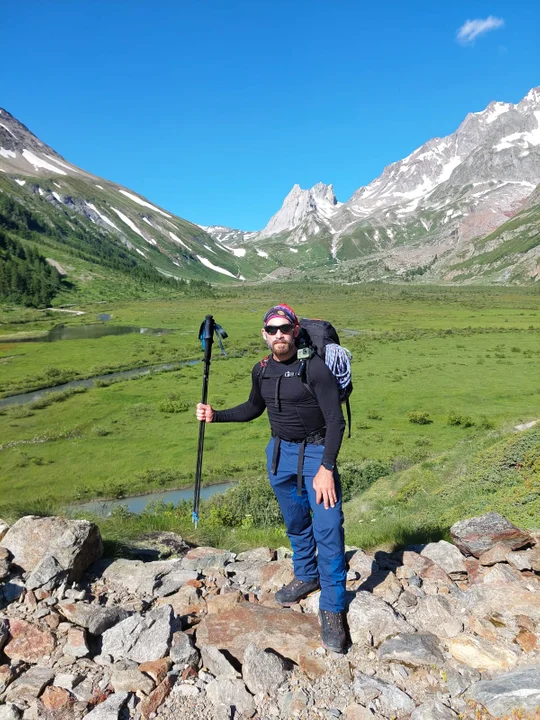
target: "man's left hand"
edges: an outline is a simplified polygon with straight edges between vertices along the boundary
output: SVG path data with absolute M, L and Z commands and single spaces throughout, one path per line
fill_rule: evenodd
M 316 494 L 316 503 L 319 504 L 323 501 L 325 509 L 331 507 L 333 508 L 337 502 L 337 498 L 333 473 L 334 472 L 321 466 L 318 471 L 313 480 L 313 484 Z

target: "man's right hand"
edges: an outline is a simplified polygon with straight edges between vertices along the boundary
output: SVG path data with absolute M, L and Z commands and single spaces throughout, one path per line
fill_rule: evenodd
M 212 423 L 214 416 L 214 411 L 211 405 L 199 403 L 196 408 L 196 414 L 197 420 L 201 421 L 205 421 L 207 423 Z

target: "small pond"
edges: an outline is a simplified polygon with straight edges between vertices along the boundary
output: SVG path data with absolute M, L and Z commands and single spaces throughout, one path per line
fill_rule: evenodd
M 130 334 L 142 334 L 160 336 L 170 333 L 173 330 L 161 328 L 144 328 L 132 326 L 125 326 L 102 324 L 75 325 L 68 325 L 60 324 L 55 326 L 45 334 L 39 336 L 18 338 L 15 336 L 10 336 L 6 338 L 5 342 L 13 343 L 32 342 L 53 342 L 65 340 L 95 339 L 107 336 L 114 336 Z M 4 342 L 3 341 L 0 335 L 0 342 Z
M 157 502 L 172 503 L 176 504 L 183 500 L 192 501 L 193 497 L 194 487 L 179 490 L 161 491 L 133 497 L 115 500 L 96 500 L 71 507 L 78 512 L 87 512 L 104 517 L 109 516 L 114 509 L 118 507 L 125 507 L 129 512 L 136 513 L 141 513 L 150 502 Z M 230 482 L 211 485 L 201 488 L 201 499 L 206 499 L 215 494 L 222 493 L 233 487 L 235 483 Z

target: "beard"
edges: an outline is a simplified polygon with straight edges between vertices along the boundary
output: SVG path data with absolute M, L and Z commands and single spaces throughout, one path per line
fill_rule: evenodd
M 269 348 L 276 357 L 287 355 L 295 345 L 294 339 L 292 337 L 289 341 L 287 338 L 283 337 L 278 340 L 272 340 L 268 339 L 267 344 Z

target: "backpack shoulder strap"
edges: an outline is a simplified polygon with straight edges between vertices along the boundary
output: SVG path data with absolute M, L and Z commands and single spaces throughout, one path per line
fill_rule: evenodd
M 258 380 L 261 381 L 265 375 L 268 364 L 270 357 L 270 355 L 268 355 L 259 361 L 259 368 L 257 376 Z

